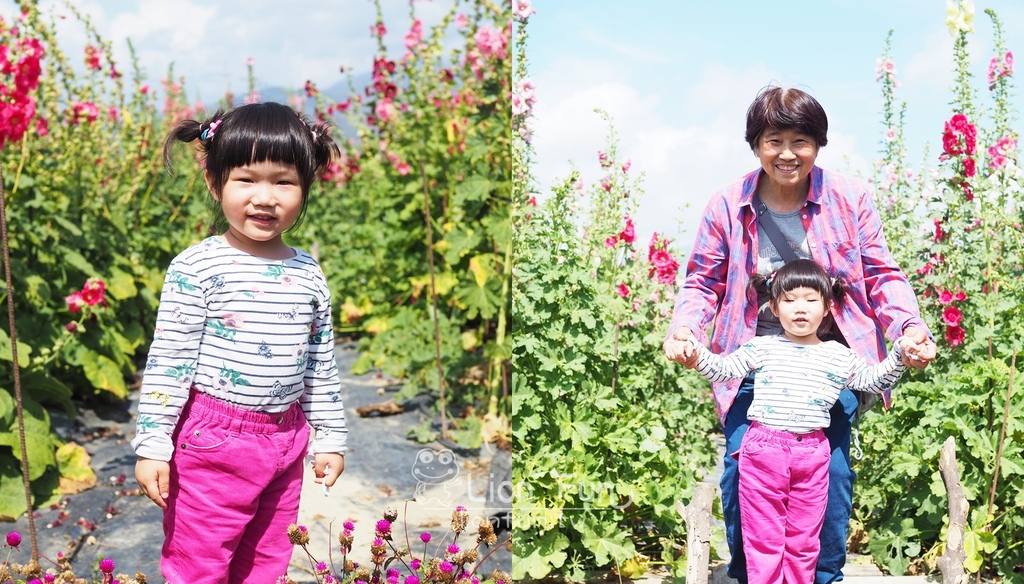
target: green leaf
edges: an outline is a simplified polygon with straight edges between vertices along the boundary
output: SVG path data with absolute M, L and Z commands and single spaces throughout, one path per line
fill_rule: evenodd
M 55 442 L 51 435 L 49 415 L 39 404 L 23 394 L 22 398 L 26 450 L 28 455 L 29 479 L 34 480 L 40 477 L 45 472 L 46 468 L 55 464 L 54 456 Z M 0 433 L 0 446 L 9 446 L 17 460 L 22 460 L 22 454 L 20 434 L 16 424 L 8 431 Z
M 73 419 L 76 414 L 74 405 L 71 400 L 72 390 L 62 382 L 54 378 L 44 371 L 30 371 L 22 375 L 22 383 L 27 392 L 37 401 L 44 404 L 50 403 L 62 406 L 69 417 Z M 0 402 L 2 401 L 4 392 L 0 392 Z M 0 415 L 4 406 L 0 403 Z
M 55 454 L 55 460 L 59 471 L 62 490 L 67 493 L 75 493 L 96 485 L 96 476 L 90 465 L 91 458 L 85 448 L 74 442 L 69 442 L 59 447 Z
M 583 542 L 586 548 L 593 552 L 596 564 L 603 567 L 612 564 L 619 565 L 636 556 L 636 551 L 633 542 L 629 540 L 627 531 L 619 528 L 615 522 L 605 521 L 599 521 L 595 518 L 589 518 L 584 522 L 583 535 Z
M 5 455 L 0 457 L 0 521 L 10 522 L 15 520 L 26 511 L 26 502 L 24 482 L 19 462 L 12 457 Z
M 110 392 L 120 399 L 127 398 L 128 389 L 121 371 L 115 362 L 105 356 L 90 350 L 84 350 L 80 355 L 83 372 L 94 388 Z
M 136 296 L 138 292 L 138 290 L 135 284 L 135 279 L 129 274 L 117 269 L 112 269 L 110 278 L 106 282 L 106 290 L 115 300 L 124 300 Z
M 0 359 L 13 363 L 13 355 L 12 346 L 10 338 L 5 330 L 0 329 Z M 19 339 L 17 344 L 18 362 L 19 366 L 23 368 L 28 368 L 31 362 L 30 355 L 32 351 L 32 347 L 24 343 Z
M 96 275 L 97 271 L 87 259 L 80 253 L 72 249 L 67 249 L 63 249 L 65 263 L 75 268 L 79 271 L 88 276 Z
M 563 566 L 567 557 L 565 550 L 569 544 L 569 540 L 561 533 L 557 531 L 548 531 L 537 537 L 536 535 L 518 540 L 519 552 L 513 556 L 512 567 L 512 578 L 515 582 L 529 577 L 535 579 L 544 578 L 554 570 Z

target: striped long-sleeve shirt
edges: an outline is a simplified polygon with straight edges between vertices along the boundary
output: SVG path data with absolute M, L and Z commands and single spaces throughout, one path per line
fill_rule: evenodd
M 884 360 L 872 367 L 850 349 L 835 341 L 829 341 L 814 345 L 798 344 L 780 335 L 757 336 L 726 356 L 717 355 L 695 342 L 699 352 L 697 371 L 712 382 L 743 378 L 754 373 L 754 396 L 748 411 L 748 419 L 758 421 L 770 427 L 801 434 L 828 427 L 830 423 L 830 411 L 843 389 L 880 393 L 890 390 L 906 368 L 902 361 L 902 352 L 898 342 L 894 343 L 892 349 Z
M 316 433 L 309 452 L 346 452 L 347 431 L 334 350 L 330 295 L 321 266 L 307 253 L 299 249 L 291 260 L 273 260 L 256 257 L 233 248 L 215 235 L 188 248 L 172 261 L 165 276 L 154 336 L 144 371 L 136 432 L 132 445 L 139 457 L 170 461 L 173 451 L 171 437 L 191 387 L 236 406 L 266 413 L 280 413 L 299 400 L 306 418 Z
M 812 258 L 824 267 L 831 276 L 844 276 L 846 293 L 844 301 L 834 315 L 838 327 L 851 349 L 870 363 L 877 363 L 886 356 L 886 338 L 894 342 L 911 325 L 929 331 L 921 317 L 913 288 L 889 251 L 875 203 L 867 189 L 857 180 L 824 170 L 816 166 L 811 171 L 808 198 L 800 213 Z M 715 322 L 710 347 L 717 354 L 728 354 L 755 335 L 758 320 L 756 292 L 749 287 L 751 275 L 755 273 L 759 246 L 756 215 L 751 202 L 762 170 L 758 169 L 716 193 L 706 206 L 699 224 L 683 282 L 677 294 L 673 318 L 667 334 L 682 326 L 687 327 L 701 344 L 707 345 L 707 328 Z M 737 393 L 740 380 L 712 384 L 717 411 L 723 423 Z M 889 392 L 883 392 L 885 407 L 890 405 Z

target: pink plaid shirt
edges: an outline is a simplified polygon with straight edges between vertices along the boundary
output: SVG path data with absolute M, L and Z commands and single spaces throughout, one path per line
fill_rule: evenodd
M 891 256 L 885 240 L 879 215 L 872 196 L 859 181 L 815 167 L 811 170 L 810 191 L 801 215 L 812 257 L 832 276 L 842 275 L 846 283 L 846 295 L 842 307 L 835 315 L 836 322 L 851 349 L 871 364 L 879 363 L 887 354 L 885 339 L 895 341 L 907 327 L 916 326 L 928 330 L 920 316 L 918 303 L 906 276 Z M 755 273 L 758 250 L 758 236 L 752 200 L 762 169 L 758 169 L 716 193 L 705 207 L 686 269 L 685 279 L 677 295 L 669 335 L 679 326 L 688 327 L 700 342 L 707 345 L 706 329 L 715 322 L 710 347 L 717 354 L 729 354 L 755 335 L 757 320 L 757 294 L 749 285 L 751 275 Z M 717 411 L 723 423 L 738 391 L 741 379 L 712 384 Z M 883 399 L 886 409 L 891 405 L 890 392 L 884 392 Z

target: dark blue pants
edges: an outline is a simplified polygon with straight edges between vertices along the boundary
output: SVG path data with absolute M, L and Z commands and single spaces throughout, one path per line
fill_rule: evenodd
M 850 465 L 850 450 L 851 428 L 857 412 L 858 400 L 853 392 L 844 389 L 831 411 L 831 424 L 825 431 L 832 453 L 829 475 L 828 501 L 820 537 L 821 547 L 816 569 L 815 584 L 830 584 L 842 578 L 842 569 L 846 560 L 846 543 L 852 504 L 853 483 L 856 475 Z M 746 416 L 753 397 L 753 377 L 748 377 L 742 381 L 738 394 L 725 420 L 724 432 L 726 443 L 723 474 L 720 482 L 727 543 L 732 557 L 727 574 L 742 583 L 747 584 L 746 565 L 742 544 L 738 489 L 738 461 L 730 455 L 738 450 L 750 423 Z

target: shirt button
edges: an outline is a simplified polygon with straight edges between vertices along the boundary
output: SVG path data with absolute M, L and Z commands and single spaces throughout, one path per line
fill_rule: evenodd
M 816 248 L 816 243 L 812 242 L 809 244 L 811 248 Z
M 803 441 L 802 440 L 802 436 L 797 436 L 796 439 L 799 442 Z
M 803 215 L 802 213 L 802 218 L 805 219 L 807 218 L 807 214 L 805 212 Z

